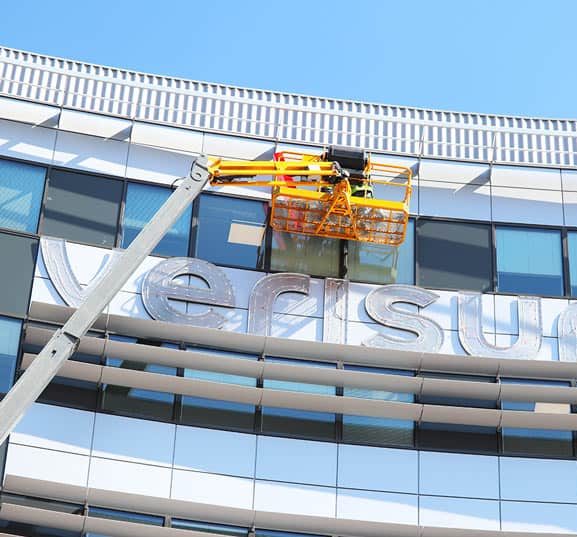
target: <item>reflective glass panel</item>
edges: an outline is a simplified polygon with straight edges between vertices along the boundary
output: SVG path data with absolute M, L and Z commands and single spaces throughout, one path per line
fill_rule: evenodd
M 577 232 L 573 231 L 569 231 L 567 235 L 568 243 L 569 271 L 570 275 L 571 295 L 573 296 L 577 296 Z
M 10 161 L 0 160 L 0 227 L 33 233 L 37 231 L 39 217 L 45 183 L 46 169 L 41 167 Z
M 421 286 L 442 289 L 469 290 L 484 292 L 492 290 L 492 242 L 491 226 L 484 224 L 453 222 L 445 222 L 433 220 L 420 219 L 417 224 L 416 247 L 419 268 L 417 284 Z
M 100 507 L 89 506 L 88 515 L 100 518 L 110 519 L 159 526 L 163 526 L 164 522 L 164 517 L 118 510 Z
M 455 451 L 485 453 L 498 453 L 498 433 L 496 427 L 443 423 L 422 422 L 419 426 L 418 435 L 418 445 L 426 449 L 438 449 L 450 451 Z M 424 394 L 419 397 L 419 402 L 423 404 L 473 408 L 482 408 L 493 409 L 497 408 L 497 400 L 457 397 L 450 397 Z M 494 383 L 496 378 L 468 375 L 464 375 L 426 372 L 419 375 L 426 378 L 485 383 Z
M 77 242 L 97 245 L 110 248 L 115 246 L 118 216 L 123 192 L 123 182 L 111 179 L 73 172 L 52 169 L 49 179 L 42 226 L 42 234 L 58 237 Z
M 0 312 L 20 317 L 27 314 L 38 248 L 38 240 L 26 237 L 21 237 L 0 232 L 0 273 L 2 277 L 0 281 Z
M 254 431 L 254 424 L 255 406 L 236 402 L 189 396 L 182 396 L 181 422 L 192 425 L 203 425 L 209 427 L 223 427 L 236 430 L 247 431 Z M 197 369 L 184 369 L 184 377 L 219 383 L 255 387 L 257 383 L 257 378 Z M 205 354 L 235 359 L 256 360 L 256 356 L 237 353 L 200 348 L 189 348 L 191 352 L 201 352 Z
M 350 280 L 379 284 L 396 283 L 414 285 L 414 221 L 410 220 L 408 226 L 405 240 L 401 246 L 397 247 L 352 241 L 348 241 L 348 254 L 347 258 L 348 268 L 348 276 Z
M 330 413 L 275 407 L 262 407 L 262 431 L 266 433 L 274 433 L 313 439 L 335 439 L 335 415 Z M 264 378 L 263 387 L 269 389 L 324 395 L 335 395 L 337 390 L 334 386 L 270 379 Z M 266 362 L 283 363 L 289 365 L 296 365 L 327 368 L 336 368 L 335 364 L 267 357 Z
M 172 417 L 175 397 L 172 393 L 106 384 L 103 387 L 103 395 L 102 408 L 124 414 L 155 418 L 170 421 Z M 176 368 L 166 366 L 107 357 L 105 365 L 109 366 L 138 371 L 176 376 Z M 113 340 L 134 343 L 139 342 L 134 338 L 119 336 L 110 336 Z
M 22 324 L 21 321 L 4 317 L 0 317 L 0 393 L 6 393 L 13 384 L 17 358 Z
M 224 535 L 234 537 L 242 537 L 248 535 L 248 529 L 242 527 L 193 521 L 172 518 L 171 523 L 171 527 L 180 529 L 189 530 L 205 533 L 219 535 Z
M 401 446 L 412 446 L 414 442 L 414 422 L 409 420 L 403 420 L 365 416 L 343 415 L 343 441 L 362 444 Z M 399 393 L 359 388 L 344 387 L 343 396 L 367 399 L 372 399 L 410 403 L 414 402 L 414 395 L 409 393 Z M 345 370 L 377 374 L 389 374 L 405 376 L 413 376 L 413 372 L 395 370 L 381 369 L 359 366 L 345 365 Z
M 560 296 L 564 295 L 562 260 L 561 236 L 560 231 L 553 230 L 507 227 L 497 227 L 496 232 L 497 272 L 497 291 L 520 294 L 531 294 L 553 296 Z
M 142 229 L 154 216 L 173 191 L 169 189 L 158 186 L 133 183 L 128 183 L 122 229 L 122 247 L 127 248 Z M 153 254 L 165 256 L 180 256 L 184 257 L 188 255 L 188 250 L 192 211 L 192 205 L 190 205 L 176 223 L 165 235 L 154 249 Z
M 7 534 L 30 537 L 81 537 L 81 532 L 48 527 L 20 522 L 0 520 L 0 530 L 3 534 Z
M 268 207 L 266 203 L 260 201 L 213 195 L 202 195 L 199 202 L 198 217 L 196 225 L 196 235 L 195 256 L 218 265 L 228 265 L 244 268 L 262 268 L 264 261 L 264 241 Z
M 271 264 L 271 270 L 285 272 L 296 272 L 316 276 L 339 277 L 340 241 L 336 239 L 325 238 L 274 231 L 272 239 Z
M 571 457 L 573 453 L 573 431 L 512 428 L 503 428 L 502 433 L 503 452 L 511 454 L 521 454 L 557 457 Z M 530 412 L 540 411 L 549 412 L 553 411 L 547 404 L 537 402 L 509 401 L 502 401 L 501 406 L 503 410 L 510 410 Z M 539 386 L 558 386 L 560 390 L 570 385 L 566 382 L 515 379 L 501 379 L 502 384 L 525 384 Z M 571 413 L 571 408 L 569 404 L 554 404 L 554 411 L 556 412 Z

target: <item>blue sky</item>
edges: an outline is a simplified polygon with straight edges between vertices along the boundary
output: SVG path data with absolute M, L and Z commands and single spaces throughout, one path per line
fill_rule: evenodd
M 455 110 L 536 116 L 577 118 L 577 1 L 571 0 L 411 0 L 293 0 L 284 2 L 271 0 L 163 0 L 31 1 L 3 2 L 0 41 L 5 46 L 148 72 L 276 90 L 394 104 Z

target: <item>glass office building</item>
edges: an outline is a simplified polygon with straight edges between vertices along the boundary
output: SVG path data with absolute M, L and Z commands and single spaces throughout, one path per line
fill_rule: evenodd
M 406 165 L 414 172 L 414 186 L 407 240 L 397 251 L 380 246 L 273 232 L 268 225 L 270 192 L 263 189 L 208 187 L 177 222 L 114 299 L 2 448 L 0 533 L 30 536 L 220 535 L 278 537 L 303 535 L 356 537 L 438 535 L 577 534 L 577 384 L 577 122 L 426 110 L 287 94 L 161 77 L 0 48 L 0 392 L 5 394 L 50 337 L 167 198 L 177 179 L 186 175 L 200 153 L 242 160 L 268 159 L 281 150 L 320 152 L 330 144 L 366 148 L 377 162 Z M 172 275 L 158 284 L 159 273 Z

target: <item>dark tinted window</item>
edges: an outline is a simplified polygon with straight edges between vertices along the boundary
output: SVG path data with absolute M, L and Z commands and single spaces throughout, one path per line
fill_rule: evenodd
M 0 227 L 35 233 L 37 229 L 44 188 L 46 169 L 41 167 L 10 161 L 0 160 Z
M 127 248 L 142 229 L 153 217 L 173 191 L 159 186 L 129 183 L 127 190 L 123 220 L 122 233 L 122 247 Z M 190 205 L 181 217 L 167 232 L 152 253 L 164 256 L 188 256 L 188 251 L 192 210 L 192 205 Z
M 99 389 L 98 383 L 82 380 L 56 376 L 45 389 L 39 397 L 39 401 L 54 404 L 89 410 L 95 410 L 97 406 Z M 100 364 L 100 357 L 98 356 L 76 352 L 69 360 L 92 364 Z M 24 353 L 38 354 L 42 349 L 43 345 L 35 345 L 25 341 L 24 346 Z M 102 334 L 94 332 L 88 332 L 89 337 L 102 337 Z
M 213 263 L 221 265 L 229 265 L 247 268 L 261 268 L 264 261 L 264 234 L 268 210 L 267 204 L 259 201 L 211 195 L 204 195 L 200 197 L 198 214 L 195 256 Z
M 2 278 L 0 282 L 0 312 L 18 316 L 23 316 L 27 313 L 29 300 L 38 248 L 38 240 L 0 233 L 1 271 Z
M 81 532 L 72 531 L 36 525 L 21 522 L 17 522 L 4 520 L 0 520 L 0 532 L 7 534 L 29 537 L 81 537 Z
M 420 220 L 417 226 L 418 284 L 425 287 L 482 291 L 491 291 L 492 285 L 491 229 L 489 225 L 477 224 Z
M 422 422 L 419 427 L 418 438 L 419 447 L 427 449 L 438 449 L 454 451 L 498 453 L 498 436 L 496 428 L 480 426 Z M 493 409 L 497 408 L 496 400 L 457 397 L 449 397 L 437 395 L 424 395 L 420 395 L 419 402 L 424 404 L 473 408 L 482 408 Z M 495 378 L 458 375 L 452 375 L 436 373 L 424 373 L 424 377 L 431 378 L 489 383 L 495 382 Z
M 175 397 L 172 393 L 129 387 L 105 384 L 103 390 L 102 408 L 121 414 L 155 418 L 168 421 L 172 420 Z M 112 357 L 106 357 L 106 365 L 130 370 L 176 376 L 176 368 L 166 366 L 119 359 Z M 113 340 L 136 343 L 137 339 L 119 336 L 111 336 Z
M 503 452 L 510 454 L 521 454 L 557 457 L 571 457 L 573 453 L 573 435 L 571 431 L 561 430 L 510 428 L 503 428 L 502 433 Z M 502 401 L 501 405 L 503 410 L 509 410 L 531 412 L 552 412 L 548 403 L 513 401 Z M 520 384 L 540 386 L 558 386 L 560 391 L 570 383 L 562 382 L 515 379 L 501 379 L 502 384 Z M 556 413 L 563 412 L 569 414 L 571 410 L 570 404 L 552 404 Z
M 48 183 L 48 191 L 45 205 L 42 229 L 43 234 L 67 239 L 73 241 L 107 247 L 115 246 L 118 214 L 122 197 L 123 183 L 119 181 L 72 172 L 62 171 L 52 171 Z

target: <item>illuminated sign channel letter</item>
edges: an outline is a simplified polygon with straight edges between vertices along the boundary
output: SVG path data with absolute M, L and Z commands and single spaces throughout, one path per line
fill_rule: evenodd
M 540 297 L 526 297 L 520 296 L 517 303 L 519 324 L 519 335 L 516 342 L 511 347 L 501 347 L 488 343 L 483 332 L 482 313 L 482 293 L 459 293 L 458 301 L 459 315 L 459 338 L 462 346 L 467 353 L 476 356 L 513 359 L 535 359 L 540 348 L 542 335 L 541 306 Z
M 577 304 L 571 304 L 558 316 L 558 339 L 559 361 L 564 362 L 577 362 Z
M 48 274 L 56 290 L 66 304 L 77 309 L 82 304 L 93 289 L 106 275 L 110 270 L 116 258 L 123 253 L 121 250 L 112 250 L 106 257 L 96 275 L 86 287 L 82 288 L 72 270 L 66 249 L 66 244 L 65 240 L 59 238 L 41 237 L 40 242 L 40 249 L 42 253 L 42 257 Z
M 378 323 L 384 326 L 415 334 L 416 338 L 406 339 L 391 335 L 380 333 L 362 342 L 365 346 L 425 352 L 437 352 L 442 345 L 444 336 L 442 328 L 435 322 L 416 313 L 410 313 L 395 307 L 395 303 L 407 303 L 416 305 L 423 308 L 437 300 L 439 296 L 433 292 L 417 287 L 405 285 L 386 285 L 373 290 L 367 296 L 365 300 L 365 308 L 369 316 Z
M 249 302 L 248 321 L 248 332 L 253 334 L 269 336 L 271 328 L 274 302 L 281 293 L 294 292 L 308 295 L 310 286 L 310 276 L 300 274 L 288 273 L 281 273 L 264 276 L 254 286 L 252 290 Z
M 211 307 L 206 311 L 198 313 L 186 313 L 175 309 L 169 300 L 174 300 L 226 307 L 235 307 L 235 298 L 233 289 L 229 280 L 221 269 L 210 263 L 196 258 L 170 258 L 161 262 L 148 272 L 143 282 L 142 289 L 142 297 L 144 305 L 149 314 L 155 319 L 173 323 L 190 325 L 211 328 L 221 328 L 227 319 Z M 175 278 L 186 275 L 200 279 L 208 288 L 195 287 L 180 282 Z
M 324 306 L 323 329 L 323 342 L 342 344 L 346 343 L 346 326 L 348 299 L 349 280 L 326 278 L 324 288 Z

